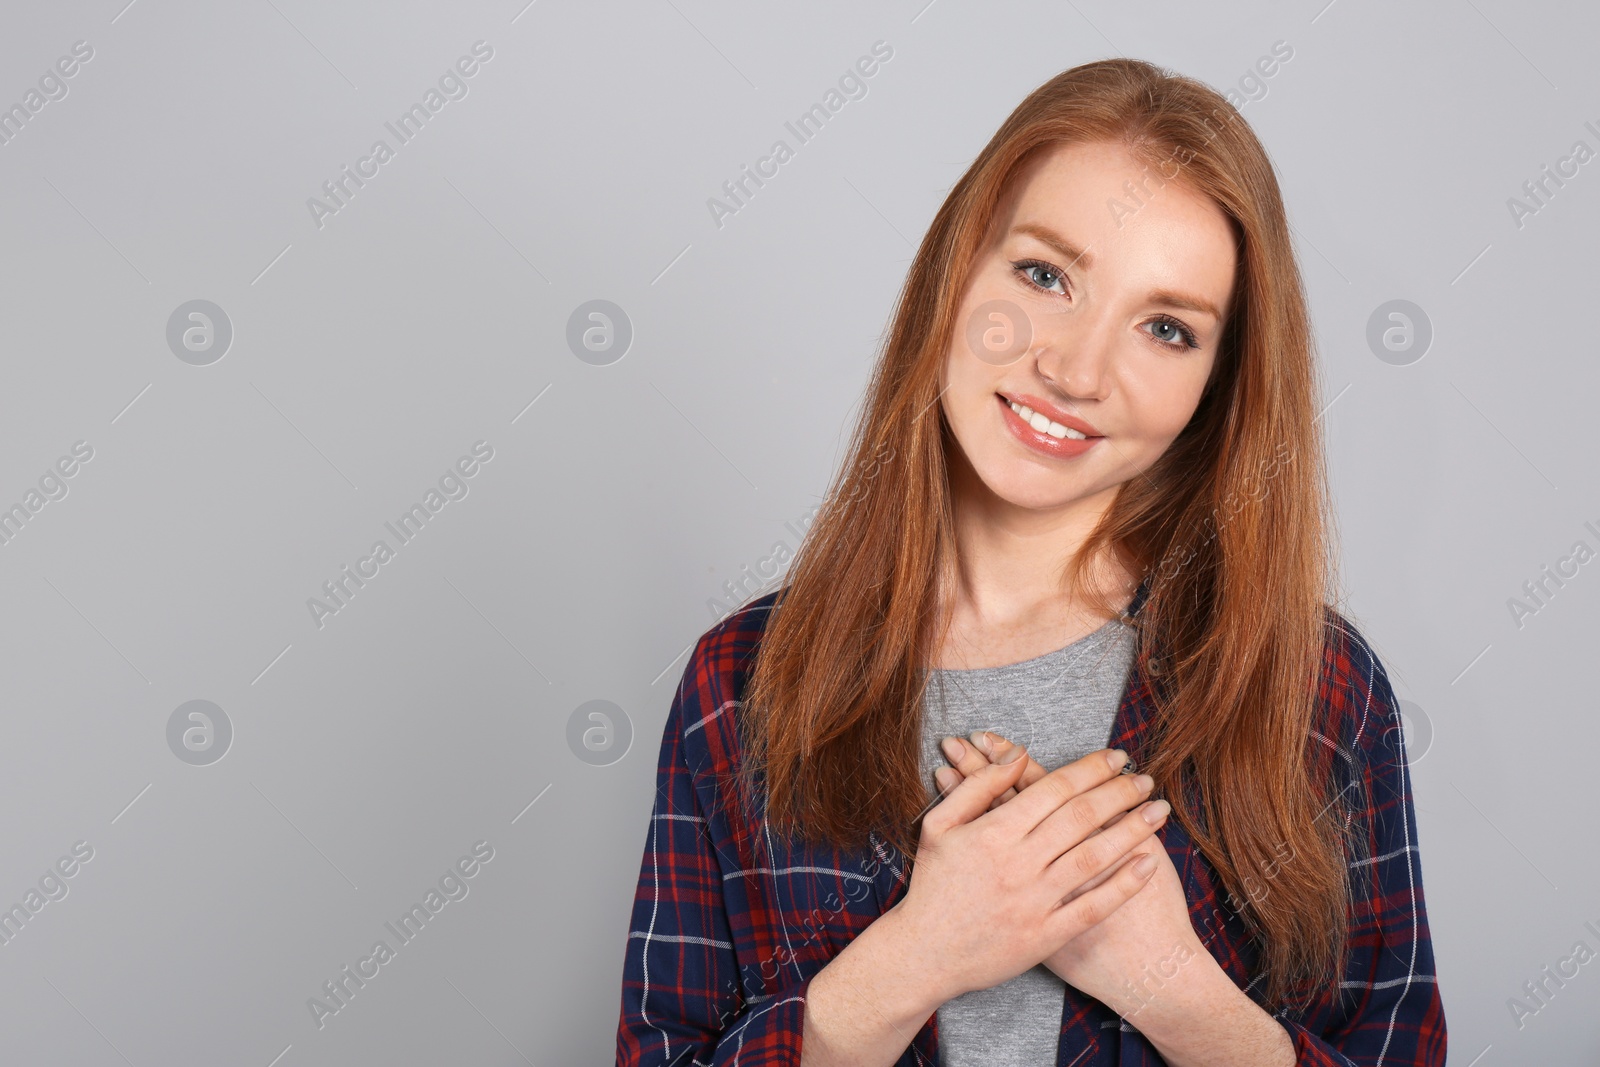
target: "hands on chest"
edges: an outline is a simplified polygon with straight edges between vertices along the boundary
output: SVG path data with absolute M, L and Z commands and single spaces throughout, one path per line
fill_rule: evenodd
M 1125 774 L 1126 753 L 1102 749 L 1049 773 L 1023 749 L 992 733 L 977 732 L 970 741 L 947 737 L 943 747 L 952 765 L 935 774 L 943 798 L 924 816 L 917 860 L 902 908 L 942 950 L 950 996 L 998 984 L 1041 962 L 1074 987 L 1132 1020 L 1187 961 L 1206 952 L 1192 925 L 1181 881 L 1157 833 L 1171 809 L 1163 800 L 1146 801 L 1153 784 L 1147 775 Z

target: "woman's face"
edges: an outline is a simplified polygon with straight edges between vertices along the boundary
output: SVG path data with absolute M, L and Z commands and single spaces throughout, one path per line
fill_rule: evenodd
M 1117 487 L 1153 464 L 1191 419 L 1214 364 L 1234 281 L 1236 250 L 1228 219 L 1213 202 L 1135 161 L 1121 146 L 1095 142 L 1048 149 L 1023 172 L 999 210 L 989 246 L 978 257 L 941 377 L 943 409 L 971 472 L 954 463 L 961 484 L 1020 508 L 1049 510 L 1094 501 L 1109 504 Z M 1063 425 L 1090 435 L 1060 435 Z

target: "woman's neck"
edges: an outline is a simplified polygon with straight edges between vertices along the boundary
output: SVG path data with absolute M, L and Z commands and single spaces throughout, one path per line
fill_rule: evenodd
M 1098 629 L 1112 617 L 1092 611 L 1080 589 L 1068 589 L 1065 571 L 1116 496 L 1115 488 L 1053 511 L 1016 507 L 982 489 L 958 493 L 953 501 L 957 553 L 955 572 L 940 590 L 941 618 L 949 621 L 936 647 L 932 667 L 960 669 L 1004 665 L 1046 654 Z M 1115 609 L 1125 608 L 1137 586 L 1137 578 L 1119 562 L 1105 554 L 1085 569 L 1085 583 L 1107 591 Z

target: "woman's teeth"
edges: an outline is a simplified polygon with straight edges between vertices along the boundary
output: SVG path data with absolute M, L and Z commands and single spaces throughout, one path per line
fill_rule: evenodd
M 1045 416 L 1013 401 L 1008 401 L 1009 405 L 1014 412 L 1037 431 L 1046 433 L 1055 438 L 1068 438 L 1076 440 L 1087 440 L 1087 435 L 1058 423 L 1052 421 Z

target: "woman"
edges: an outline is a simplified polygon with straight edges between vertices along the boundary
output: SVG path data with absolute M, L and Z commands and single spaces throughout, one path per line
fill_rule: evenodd
M 1274 172 L 1255 135 L 1217 92 L 1139 61 L 1115 59 L 1078 66 L 1046 82 L 1015 110 L 951 192 L 917 253 L 843 471 L 778 592 L 757 598 L 699 639 L 670 710 L 626 951 L 618 1064 L 1174 1064 L 1442 1065 L 1446 1047 L 1397 702 L 1384 669 L 1357 630 L 1334 609 L 1317 387 L 1305 301 Z M 983 730 L 948 738 L 949 694 Z M 932 772 L 941 737 L 951 766 Z

